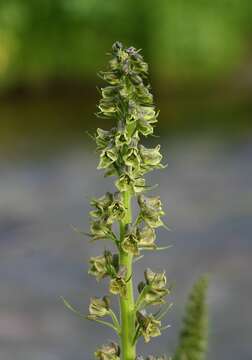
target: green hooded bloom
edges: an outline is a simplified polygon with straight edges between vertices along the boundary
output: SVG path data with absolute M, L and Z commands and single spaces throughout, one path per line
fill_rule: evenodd
M 155 273 L 153 272 L 149 269 L 147 269 L 144 274 L 145 276 L 146 286 L 143 291 L 144 291 L 144 302 L 147 304 L 151 304 L 156 305 L 164 303 L 164 297 L 169 294 L 169 290 L 165 287 L 166 285 L 166 279 L 165 272 L 159 273 Z
M 138 311 L 136 315 L 137 315 L 137 319 L 140 330 L 141 335 L 143 336 L 146 343 L 150 341 L 151 337 L 156 337 L 162 334 L 160 330 L 161 326 L 161 321 L 155 319 L 153 315 L 151 314 L 147 315 L 144 311 Z
M 95 355 L 98 360 L 120 360 L 120 349 L 118 345 L 112 342 L 108 345 L 104 345 L 95 352 Z
M 95 276 L 98 281 L 102 279 L 107 276 L 111 276 L 112 277 L 116 275 L 118 271 L 119 267 L 119 259 L 118 254 L 111 255 L 113 254 L 109 250 L 105 250 L 103 255 L 102 255 L 95 257 L 91 257 L 90 260 L 90 265 L 91 265 L 88 273 L 91 275 Z
M 141 178 L 142 177 L 135 178 L 126 173 L 123 173 L 115 183 L 116 186 L 120 192 L 130 191 L 133 194 L 142 192 L 145 188 L 145 179 Z
M 111 234 L 111 225 L 106 223 L 105 222 L 101 220 L 98 220 L 91 223 L 90 232 L 90 236 L 91 236 L 93 240 L 98 240 L 110 238 Z
M 139 151 L 137 147 L 130 147 L 123 156 L 123 159 L 126 165 L 129 166 L 133 167 L 134 169 L 138 169 L 140 165 L 141 157 L 140 159 Z
M 142 162 L 143 168 L 147 171 L 160 167 L 162 167 L 162 165 L 160 163 L 162 159 L 162 156 L 159 151 L 160 149 L 160 145 L 158 145 L 154 148 L 150 148 L 150 149 L 147 148 L 142 145 L 140 145 L 140 154 Z
M 127 271 L 126 267 L 122 266 L 121 266 L 115 277 L 111 279 L 109 288 L 110 292 L 114 295 L 126 296 L 126 277 Z
M 116 147 L 120 148 L 121 147 L 130 143 L 130 139 L 126 131 L 126 129 L 123 129 L 121 125 L 121 122 L 119 122 L 118 127 L 118 129 L 115 135 L 114 139 Z
M 112 225 L 114 221 L 118 221 L 122 220 L 125 215 L 126 210 L 122 202 L 118 193 L 112 194 L 108 192 L 107 191 L 106 195 L 101 197 L 102 198 L 94 199 L 91 201 L 91 205 L 96 209 L 92 211 L 91 210 L 90 215 L 95 218 L 99 218 L 100 223 L 102 223 L 106 227 L 110 227 L 110 225 Z
M 91 299 L 89 307 L 89 316 L 87 316 L 91 319 L 94 319 L 98 317 L 103 317 L 109 314 L 110 303 L 108 297 L 104 296 L 103 298 L 98 298 L 96 297 Z
M 112 203 L 108 206 L 108 212 L 106 220 L 108 224 L 112 224 L 115 221 L 119 221 L 123 219 L 125 215 L 126 211 L 126 210 L 122 202 L 119 198 L 115 199 L 114 199 Z
M 138 246 L 139 242 L 135 232 L 133 231 L 131 232 L 125 236 L 123 241 L 121 245 L 123 250 L 128 253 L 130 253 L 135 256 L 139 255 L 139 251 Z
M 106 217 L 108 208 L 111 204 L 113 201 L 113 194 L 112 194 L 108 192 L 103 196 L 97 199 L 92 199 L 91 203 L 89 204 L 95 208 L 95 210 L 91 211 L 90 214 L 93 217 L 97 218 Z
M 117 160 L 118 156 L 116 148 L 112 148 L 107 148 L 102 151 L 100 155 L 100 161 L 98 166 L 97 169 L 103 169 L 107 168 L 111 165 Z
M 143 195 L 139 195 L 138 198 L 138 202 L 140 209 L 141 216 L 144 222 L 145 221 L 150 227 L 155 228 L 164 225 L 160 217 L 164 215 L 165 214 L 163 210 L 162 209 L 162 204 L 160 198 L 161 197 L 147 197 Z
M 99 256 L 90 258 L 90 268 L 88 272 L 91 275 L 95 276 L 98 281 L 102 279 L 108 275 L 107 266 L 107 261 L 105 256 L 103 255 Z
M 145 249 L 154 249 L 156 248 L 155 241 L 156 237 L 155 230 L 152 228 L 148 226 L 145 226 L 141 229 L 137 228 L 137 232 L 138 244 L 139 247 Z
M 98 128 L 97 130 L 97 134 L 95 138 L 97 146 L 97 150 L 103 150 L 108 147 L 112 143 L 114 135 L 114 129 L 112 129 L 109 131 Z

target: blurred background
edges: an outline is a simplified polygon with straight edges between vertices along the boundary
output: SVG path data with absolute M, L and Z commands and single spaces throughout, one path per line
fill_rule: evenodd
M 153 173 L 149 180 L 161 186 L 153 193 L 162 195 L 172 232 L 159 231 L 160 244 L 173 244 L 172 248 L 166 252 L 148 255 L 136 265 L 136 276 L 139 281 L 147 264 L 155 270 L 166 268 L 173 289 L 172 300 L 175 304 L 167 319 L 172 326 L 162 337 L 155 339 L 147 346 L 140 344 L 139 349 L 142 353 L 171 354 L 175 347 L 185 299 L 191 286 L 201 273 L 210 273 L 209 305 L 210 317 L 210 338 L 209 359 L 223 360 L 230 359 L 248 360 L 252 358 L 251 269 L 252 254 L 251 233 L 252 197 L 252 120 L 252 0 L 187 1 L 183 0 L 164 1 L 100 0 L 1 0 L 0 5 L 0 304 L 0 360 L 87 360 L 92 358 L 96 346 L 114 337 L 107 329 L 81 320 L 65 309 L 59 298 L 61 294 L 85 313 L 90 296 L 103 295 L 107 284 L 97 285 L 94 279 L 87 276 L 88 258 L 103 251 L 104 244 L 89 245 L 87 238 L 80 237 L 71 230 L 70 223 L 86 231 L 88 227 L 89 198 L 113 189 L 111 179 L 106 181 L 96 169 L 98 159 L 95 153 L 95 146 L 85 132 L 94 132 L 97 126 L 108 129 L 112 124 L 95 118 L 96 104 L 99 97 L 96 87 L 102 84 L 96 73 L 105 68 L 112 43 L 116 40 L 143 49 L 142 53 L 150 65 L 150 75 L 157 106 L 161 109 L 159 125 L 156 133 L 169 166 L 165 171 Z

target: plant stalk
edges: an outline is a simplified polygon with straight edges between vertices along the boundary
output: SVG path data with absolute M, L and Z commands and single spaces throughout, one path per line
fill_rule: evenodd
M 126 297 L 121 296 L 120 301 L 121 327 L 121 342 L 122 360 L 136 360 L 136 345 L 134 344 L 135 324 L 134 293 L 133 289 L 132 272 L 132 267 L 133 257 L 131 254 L 124 252 L 121 247 L 119 251 L 120 255 L 120 265 L 127 267 L 127 293 Z M 129 192 L 122 192 L 123 202 L 126 209 L 126 214 L 123 220 L 120 225 L 120 240 L 123 241 L 127 229 L 127 225 L 131 222 L 131 196 Z

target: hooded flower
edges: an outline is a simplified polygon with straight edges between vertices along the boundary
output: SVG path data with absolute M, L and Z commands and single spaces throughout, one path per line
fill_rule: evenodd
M 113 140 L 114 134 L 114 129 L 109 130 L 111 131 L 105 130 L 98 128 L 97 130 L 97 134 L 95 138 L 97 146 L 97 150 L 103 150 L 109 146 Z
M 104 255 L 100 255 L 102 256 L 92 257 L 90 259 L 90 268 L 88 272 L 91 275 L 95 276 L 97 280 L 101 280 L 103 278 L 108 275 L 106 259 Z
M 160 335 L 161 335 L 160 326 L 161 328 L 161 323 L 158 319 L 157 321 L 152 314 L 147 315 L 144 311 L 140 312 L 139 310 L 136 315 L 137 315 L 137 319 L 140 330 L 141 335 L 143 335 L 145 342 L 149 342 L 151 338 L 152 337 L 156 337 Z
M 118 254 L 114 254 L 114 255 L 109 251 L 105 250 L 103 255 L 95 257 L 91 257 L 90 260 L 90 265 L 91 265 L 88 273 L 91 275 L 95 276 L 98 281 L 102 279 L 107 276 L 114 276 L 117 272 L 119 267 L 119 263 Z
M 111 204 L 113 200 L 113 196 L 111 193 L 107 192 L 106 195 L 103 196 L 97 199 L 93 199 L 90 204 L 92 206 L 96 209 L 92 211 L 91 210 L 90 215 L 93 217 L 97 218 L 106 217 L 108 208 Z
M 120 360 L 120 349 L 118 345 L 112 342 L 108 345 L 104 345 L 99 349 L 95 352 L 95 355 L 98 360 Z
M 139 290 L 144 292 L 144 302 L 147 304 L 160 304 L 164 303 L 164 297 L 169 294 L 169 290 L 165 287 L 166 285 L 166 279 L 165 272 L 159 273 L 155 273 L 151 271 L 152 270 L 148 268 L 144 273 L 145 277 L 145 282 L 146 282 L 143 287 L 140 282 Z
M 138 198 L 138 202 L 140 209 L 141 216 L 142 218 L 150 227 L 155 228 L 163 225 L 163 221 L 159 218 L 165 214 L 163 210 L 162 209 L 162 204 L 160 198 L 161 197 L 147 197 L 143 195 L 139 195 Z
M 126 267 L 122 266 L 121 266 L 119 270 L 115 276 L 111 279 L 110 284 L 110 289 L 109 287 L 110 292 L 114 295 L 126 296 L 126 291 L 127 293 L 126 286 L 126 277 L 127 271 Z
M 145 249 L 154 249 L 156 248 L 155 241 L 156 237 L 155 230 L 152 228 L 148 226 L 145 226 L 141 229 L 137 228 L 137 232 L 138 244 L 139 247 Z
M 135 256 L 139 255 L 139 251 L 138 246 L 139 242 L 135 232 L 133 231 L 131 232 L 125 236 L 123 241 L 121 245 L 123 250 L 128 253 L 130 253 Z
M 92 222 L 90 228 L 90 235 L 94 241 L 95 240 L 105 239 L 111 236 L 111 225 L 106 223 L 105 222 L 101 220 L 97 220 L 97 221 Z
M 94 319 L 98 317 L 103 317 L 109 314 L 109 310 L 110 304 L 108 297 L 104 296 L 103 298 L 98 298 L 96 297 L 91 299 L 89 307 L 89 316 L 87 316 L 91 319 Z
M 141 178 L 142 177 L 136 178 L 135 178 L 127 173 L 123 173 L 116 182 L 116 186 L 120 192 L 130 191 L 132 193 L 139 193 L 143 191 L 145 187 L 145 179 Z
M 126 211 L 126 210 L 123 204 L 120 200 L 119 198 L 115 198 L 112 202 L 108 207 L 107 218 L 107 223 L 111 224 L 115 221 L 118 221 L 123 219 L 125 215 Z
M 126 165 L 129 166 L 133 167 L 134 169 L 138 169 L 140 164 L 141 159 L 139 155 L 139 151 L 137 147 L 130 147 L 126 152 L 123 157 L 123 159 Z
M 100 155 L 100 161 L 98 166 L 97 169 L 103 169 L 107 168 L 111 165 L 117 160 L 118 156 L 116 148 L 110 147 L 112 148 L 107 148 L 102 151 Z
M 111 226 L 115 220 L 116 221 L 122 220 L 125 215 L 125 208 L 120 198 L 118 193 L 112 194 L 108 192 L 107 191 L 106 195 L 101 197 L 102 198 L 94 199 L 91 201 L 91 205 L 96 209 L 92 211 L 91 210 L 90 215 L 95 218 L 99 218 L 99 222 L 103 224 L 106 228 L 110 228 L 110 224 Z
M 142 145 L 139 146 L 140 150 L 141 162 L 143 170 L 146 172 L 156 168 L 161 168 L 164 166 L 161 164 L 160 163 L 162 159 L 162 156 L 159 151 L 160 149 L 160 145 L 158 145 L 154 148 L 150 148 L 150 149 L 147 148 Z

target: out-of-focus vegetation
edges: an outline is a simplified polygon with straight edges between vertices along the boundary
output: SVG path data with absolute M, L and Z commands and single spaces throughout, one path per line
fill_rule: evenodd
M 154 98 L 159 100 L 158 106 L 161 110 L 159 130 L 173 135 L 198 131 L 213 131 L 222 136 L 246 136 L 251 133 L 252 127 L 251 117 L 252 113 L 251 91 L 252 83 L 252 53 L 251 49 L 252 29 L 252 0 L 159 0 L 155 2 L 148 0 L 12 0 L 5 1 L 1 0 L 0 8 L 0 148 L 20 155 L 20 139 L 24 148 L 36 145 L 41 149 L 40 143 L 48 144 L 50 136 L 55 141 L 69 142 L 70 136 L 74 139 L 85 130 L 93 129 L 95 107 L 96 100 L 97 72 L 107 61 L 106 54 L 115 40 L 122 41 L 125 45 L 143 49 L 143 54 L 150 67 L 150 73 L 155 90 Z
M 93 77 L 97 70 L 104 62 L 104 54 L 110 47 L 111 43 L 117 39 L 138 47 L 144 48 L 145 57 L 151 62 L 153 73 L 160 77 L 177 79 L 208 78 L 227 74 L 249 58 L 251 48 L 250 43 L 252 32 L 252 0 L 200 0 L 175 0 L 171 1 L 161 0 L 155 2 L 148 0 L 106 0 L 9 0 L 0 2 L 0 78 L 2 86 L 20 83 L 36 82 L 53 78 L 80 77 Z

